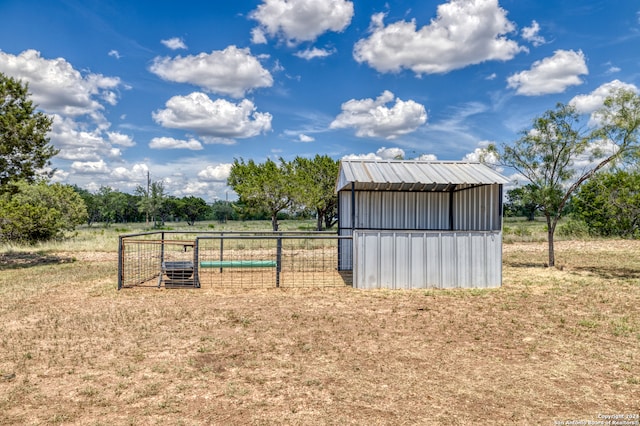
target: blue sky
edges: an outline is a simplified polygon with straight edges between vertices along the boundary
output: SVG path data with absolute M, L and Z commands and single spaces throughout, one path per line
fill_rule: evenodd
M 325 154 L 337 160 L 346 157 L 473 160 L 487 143 L 509 143 L 539 115 L 559 102 L 571 103 L 586 114 L 593 112 L 611 90 L 622 86 L 636 91 L 640 81 L 640 5 L 637 1 L 407 0 L 310 0 L 216 1 L 0 0 L 0 71 L 28 82 L 33 98 L 41 110 L 55 118 L 50 140 L 61 152 L 54 160 L 55 180 L 96 191 L 102 185 L 129 192 L 145 182 L 147 170 L 154 180 L 162 180 L 170 195 L 197 195 L 209 201 L 235 197 L 225 183 L 233 158 L 263 160 Z

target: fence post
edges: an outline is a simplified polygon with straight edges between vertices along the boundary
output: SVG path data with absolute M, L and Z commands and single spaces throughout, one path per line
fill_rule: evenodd
M 164 253 L 164 247 L 165 233 L 163 230 L 161 233 L 161 243 L 160 264 L 160 274 L 158 280 L 158 288 L 160 288 L 162 283 L 163 273 Z
M 122 289 L 123 283 L 123 265 L 124 261 L 123 242 L 123 237 L 119 235 L 118 252 L 118 290 Z
M 222 263 L 223 259 L 223 245 L 224 237 L 223 239 L 224 233 L 221 232 L 220 235 L 220 260 Z M 223 271 L 222 266 L 219 271 L 221 274 Z
M 194 256 L 193 263 L 194 283 L 194 287 L 199 288 L 200 288 L 199 273 L 198 274 L 199 268 L 199 239 L 197 236 L 194 243 Z
M 282 236 L 280 235 L 277 239 L 276 265 L 276 287 L 277 289 L 280 285 L 280 274 L 281 270 L 282 252 Z

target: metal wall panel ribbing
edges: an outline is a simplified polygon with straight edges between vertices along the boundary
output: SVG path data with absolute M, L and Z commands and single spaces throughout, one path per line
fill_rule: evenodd
M 416 193 L 416 213 L 417 221 L 416 226 L 410 229 L 429 230 L 449 229 L 449 194 L 440 192 L 427 192 L 425 193 Z
M 340 228 L 351 228 L 352 226 L 351 220 L 352 216 L 352 212 L 351 191 L 342 191 L 338 193 L 338 216 L 340 221 L 339 224 Z
M 449 229 L 449 194 L 440 192 L 397 192 L 375 191 L 355 191 L 356 207 L 356 228 L 363 229 Z M 341 213 L 340 227 L 345 228 L 350 227 L 351 223 L 350 208 L 342 208 L 342 204 L 350 201 L 346 191 L 340 193 L 341 201 Z
M 456 255 L 456 243 L 455 234 L 451 232 L 437 234 L 439 238 L 440 247 L 439 251 L 440 255 L 438 259 L 441 269 L 441 281 L 437 283 L 429 283 L 437 287 L 444 288 L 456 288 L 456 274 L 458 267 L 458 263 Z M 430 262 L 428 255 L 425 261 Z
M 449 229 L 449 192 L 398 192 L 376 191 L 355 191 L 355 227 L 361 229 L 403 229 L 438 230 Z M 456 191 L 453 195 L 454 230 L 501 230 L 500 203 L 500 185 L 486 185 Z M 340 200 L 339 207 L 340 229 L 352 228 L 352 196 L 350 191 L 341 191 L 338 195 Z
M 454 193 L 454 228 L 462 230 L 497 230 L 501 229 L 501 219 L 499 210 L 500 206 L 500 185 L 486 185 L 478 187 L 461 190 Z
M 354 233 L 354 287 L 366 289 L 379 288 L 399 289 L 432 288 L 477 288 L 500 287 L 502 278 L 502 231 L 403 231 L 357 230 Z
M 351 224 L 352 220 L 352 210 L 351 191 L 343 191 L 338 193 L 338 213 L 339 221 L 338 236 L 351 236 L 352 234 Z M 338 242 L 338 252 L 339 256 L 338 261 L 338 270 L 351 270 L 353 266 L 353 246 L 352 241 L 345 239 L 340 239 Z

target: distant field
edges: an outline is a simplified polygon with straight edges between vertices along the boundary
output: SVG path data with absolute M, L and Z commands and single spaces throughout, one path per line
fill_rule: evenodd
M 493 290 L 465 290 L 363 291 L 350 288 L 223 290 L 204 287 L 198 290 L 132 289 L 117 291 L 117 234 L 141 231 L 140 225 L 82 229 L 74 240 L 35 247 L 1 247 L 0 256 L 0 424 L 443 424 L 552 424 L 558 420 L 597 421 L 599 415 L 638 415 L 640 404 L 640 241 L 608 240 L 566 240 L 556 243 L 558 269 L 545 268 L 544 224 L 506 222 L 505 228 L 529 227 L 530 232 L 505 232 L 503 286 Z M 269 229 L 269 223 L 227 224 L 231 227 Z M 300 229 L 313 223 L 284 222 L 283 229 Z M 221 230 L 221 224 L 199 224 L 200 229 Z

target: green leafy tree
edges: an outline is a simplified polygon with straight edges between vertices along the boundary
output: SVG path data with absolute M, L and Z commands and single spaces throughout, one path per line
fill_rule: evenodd
M 124 199 L 121 220 L 123 223 L 136 222 L 140 222 L 144 220 L 144 216 L 139 210 L 138 206 L 141 198 L 137 195 L 126 193 L 121 193 Z
M 227 184 L 238 194 L 241 203 L 246 203 L 249 207 L 266 210 L 270 214 L 273 232 L 278 230 L 278 213 L 293 206 L 294 192 L 293 176 L 291 164 L 280 158 L 280 166 L 270 159 L 262 164 L 258 164 L 251 160 L 246 163 L 241 159 L 236 159 L 231 169 Z
M 180 199 L 174 196 L 166 195 L 158 212 L 158 216 L 160 220 L 160 225 L 164 226 L 167 221 L 172 220 L 178 220 L 181 216 L 181 209 L 182 205 Z
M 139 185 L 136 189 L 136 193 L 140 198 L 138 206 L 140 212 L 146 215 L 147 227 L 150 219 L 154 224 L 154 226 L 158 226 L 157 220 L 160 216 L 166 196 L 163 181 L 156 181 L 151 183 L 146 188 Z
M 15 79 L 0 73 L 0 192 L 8 190 L 8 184 L 13 181 L 22 180 L 33 182 L 38 175 L 50 176 L 53 172 L 45 173 L 41 170 L 50 164 L 50 159 L 58 153 L 46 136 L 51 127 L 52 119 L 41 112 L 36 112 L 36 107 L 29 98 L 28 86 Z
M 107 228 L 111 224 L 117 222 L 118 211 L 120 208 L 118 201 L 117 192 L 111 188 L 106 186 L 101 186 L 95 196 L 97 205 L 100 213 L 100 219 Z
M 324 224 L 328 229 L 336 223 L 337 207 L 337 196 L 335 192 L 335 183 L 338 175 L 339 167 L 339 163 L 328 156 L 324 156 L 316 155 L 313 159 L 309 159 L 300 157 L 295 158 L 292 164 L 294 176 L 294 181 L 297 189 L 294 193 L 294 198 L 297 204 L 301 207 L 315 211 L 317 220 L 316 229 L 321 232 Z
M 515 188 L 507 191 L 507 201 L 504 206 L 505 211 L 505 215 L 514 216 L 522 216 L 526 217 L 528 221 L 533 221 L 535 218 L 535 214 L 539 207 L 539 206 L 535 201 L 535 187 L 530 184 L 522 187 Z
M 555 266 L 554 236 L 557 225 L 572 194 L 586 181 L 607 165 L 612 165 L 624 159 L 636 158 L 638 154 L 638 131 L 640 127 L 640 98 L 636 93 L 626 90 L 619 90 L 606 99 L 602 108 L 594 116 L 598 126 L 591 128 L 581 128 L 579 122 L 581 117 L 571 105 L 558 104 L 555 110 L 550 110 L 534 120 L 531 128 L 522 132 L 522 137 L 511 145 L 505 145 L 499 153 L 495 147 L 490 148 L 500 157 L 502 163 L 513 168 L 530 182 L 532 201 L 539 205 L 547 223 L 548 251 L 549 267 Z M 575 163 L 580 160 L 589 164 L 579 169 Z
M 85 204 L 87 211 L 87 222 L 86 222 L 89 227 L 96 222 L 100 221 L 100 211 L 99 200 L 97 196 L 91 193 L 91 192 L 76 185 L 72 185 L 74 190 L 83 200 Z
M 193 226 L 197 220 L 203 220 L 210 213 L 211 209 L 203 198 L 192 196 L 185 196 L 179 200 L 179 215 L 186 218 L 188 225 Z
M 0 241 L 7 241 L 27 243 L 34 243 L 63 237 L 65 232 L 74 230 L 76 226 L 86 221 L 87 217 L 87 211 L 82 197 L 70 186 L 62 185 L 58 183 L 50 185 L 43 181 L 32 183 L 24 181 L 15 182 L 14 191 L 0 195 Z
M 221 223 L 226 223 L 228 219 L 238 219 L 238 216 L 231 202 L 220 200 L 213 202 L 211 208 L 211 212 L 214 219 Z
M 625 238 L 635 238 L 640 236 L 640 173 L 636 171 L 632 172 L 620 170 L 612 173 L 602 173 L 595 176 L 583 185 L 573 198 L 573 215 L 584 222 L 587 226 L 590 233 L 605 236 L 617 236 Z

